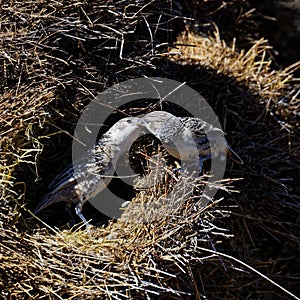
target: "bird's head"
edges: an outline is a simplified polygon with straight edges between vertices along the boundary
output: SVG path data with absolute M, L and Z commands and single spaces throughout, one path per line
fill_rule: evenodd
M 140 119 L 133 117 L 128 117 L 120 120 L 112 126 L 110 130 L 109 131 L 110 137 L 112 140 L 114 144 L 127 146 L 127 144 L 130 144 L 138 138 L 143 126 L 141 123 Z
M 143 125 L 148 131 L 154 135 L 159 138 L 162 131 L 166 125 L 171 118 L 176 118 L 175 116 L 170 113 L 163 111 L 154 111 L 145 115 L 140 119 Z

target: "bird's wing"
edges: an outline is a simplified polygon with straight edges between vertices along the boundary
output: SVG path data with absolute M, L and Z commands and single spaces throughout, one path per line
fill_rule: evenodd
M 57 175 L 50 184 L 48 188 L 49 192 L 41 198 L 41 200 L 38 204 L 34 211 L 35 215 L 37 213 L 41 210 L 54 203 L 60 201 L 61 197 L 57 195 L 61 195 L 61 191 L 66 190 L 76 182 L 76 180 L 73 175 L 73 166 L 69 165 L 65 170 Z M 70 195 L 71 199 L 72 195 Z
M 51 193 L 55 193 L 70 186 L 74 184 L 81 179 L 94 174 L 100 175 L 105 169 L 105 165 L 101 164 L 101 160 L 103 160 L 103 157 L 98 157 L 102 154 L 94 156 L 93 152 L 89 150 L 87 154 L 82 156 L 79 160 L 74 163 L 69 165 L 65 170 L 57 175 L 50 184 L 48 188 Z M 106 160 L 106 164 L 108 167 L 109 162 Z
M 72 164 L 70 164 L 60 173 L 54 178 L 50 184 L 49 183 L 48 189 L 52 191 L 60 189 L 63 186 L 65 186 L 66 182 L 70 182 L 74 181 L 73 173 L 74 175 L 74 173 Z
M 192 135 L 197 138 L 202 138 L 208 134 L 209 135 L 213 137 L 218 137 L 223 136 L 226 134 L 222 130 L 198 118 L 182 118 L 186 125 L 185 126 L 191 129 Z
M 185 128 L 189 129 L 191 134 L 194 139 L 199 140 L 197 139 L 203 140 L 207 140 L 206 131 L 210 129 L 209 124 L 197 118 L 185 117 L 183 118 L 181 118 L 182 123 Z
M 67 188 L 68 186 L 73 184 L 78 180 L 81 178 L 86 176 L 89 171 L 88 172 L 88 167 L 89 165 L 88 160 L 82 159 L 80 159 L 80 160 L 74 163 L 69 165 L 65 170 L 57 175 L 53 180 L 48 187 L 49 191 L 53 192 Z
M 93 176 L 97 174 L 99 175 L 105 169 L 100 166 L 99 168 L 92 157 L 83 156 L 80 160 L 73 164 L 71 164 L 62 172 L 57 175 L 50 184 L 48 188 L 49 192 L 43 196 L 37 207 L 35 208 L 34 212 L 36 213 L 50 205 L 56 202 L 63 201 L 62 199 L 68 199 L 69 202 L 78 197 L 75 186 L 75 185 L 86 180 L 89 176 Z
M 89 150 L 75 162 L 69 165 L 53 179 L 48 188 L 49 192 L 43 196 L 35 211 L 35 213 L 56 202 L 63 201 L 71 202 L 78 198 L 77 189 L 81 189 L 83 185 L 89 184 L 88 178 L 94 178 L 95 176 L 99 179 L 102 174 L 106 174 L 108 170 L 113 170 L 113 166 L 111 160 L 110 148 L 106 144 L 104 148 L 100 141 L 96 146 Z M 107 182 L 109 179 L 106 179 Z

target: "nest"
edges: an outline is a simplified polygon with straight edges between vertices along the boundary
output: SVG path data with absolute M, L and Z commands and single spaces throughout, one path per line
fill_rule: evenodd
M 74 1 L 4 2 L 1 6 L 1 75 L 0 178 L 0 236 L 0 293 L 3 298 L 32 298 L 69 299 L 73 298 L 142 299 L 224 299 L 243 298 L 288 299 L 297 293 L 299 229 L 299 188 L 296 183 L 299 178 L 299 103 L 297 87 L 293 74 L 298 64 L 277 71 L 270 57 L 272 50 L 265 39 L 256 36 L 257 16 L 247 1 L 192 1 L 189 6 L 183 1 L 158 1 Z M 171 212 L 161 209 L 157 218 L 147 223 L 127 222 L 139 213 L 129 209 L 119 220 L 109 220 L 105 226 L 95 226 L 89 232 L 83 228 L 60 230 L 48 222 L 39 222 L 30 211 L 46 191 L 48 183 L 70 160 L 72 134 L 82 108 L 100 92 L 114 83 L 142 76 L 168 77 L 186 83 L 204 96 L 215 110 L 227 135 L 228 141 L 245 161 L 243 168 L 229 162 L 224 181 L 218 182 L 221 191 L 204 208 L 199 201 L 201 191 L 181 202 Z M 165 196 L 164 185 L 140 191 L 131 204 L 154 202 Z M 154 109 L 145 102 L 132 107 L 124 107 L 110 122 L 129 114 L 136 115 Z M 195 184 L 200 189 L 206 179 L 200 177 Z M 167 104 L 164 109 L 175 113 L 177 109 Z M 150 142 L 145 152 L 155 149 Z

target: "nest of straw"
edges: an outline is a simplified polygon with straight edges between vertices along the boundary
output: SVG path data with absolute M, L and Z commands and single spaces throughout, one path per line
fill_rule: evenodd
M 191 1 L 190 6 L 184 1 L 145 1 L 38 1 L 4 1 L 1 5 L 1 25 L 0 62 L 1 66 L 0 191 L 0 295 L 4 298 L 20 299 L 31 298 L 69 299 L 73 298 L 142 299 L 227 299 L 240 298 L 290 299 L 292 294 L 299 295 L 297 281 L 299 277 L 297 248 L 299 244 L 299 188 L 296 183 L 299 178 L 299 103 L 297 87 L 293 74 L 298 65 L 276 70 L 269 54 L 272 50 L 267 41 L 257 35 L 258 21 L 262 22 L 251 8 L 250 1 Z M 84 229 L 60 230 L 48 222 L 40 223 L 30 212 L 45 192 L 50 181 L 69 161 L 73 130 L 82 108 L 100 92 L 114 83 L 144 75 L 166 77 L 185 82 L 204 96 L 215 110 L 225 130 L 229 142 L 245 161 L 245 166 L 241 167 L 229 163 L 225 179 L 218 183 L 221 190 L 208 206 L 202 208 L 198 200 L 202 193 L 187 198 L 171 212 L 161 210 L 159 216 L 148 223 L 132 223 L 127 220 L 139 213 L 129 209 L 120 220 L 110 221 L 104 226 L 95 226 L 89 232 Z M 165 186 L 157 186 L 137 193 L 132 203 L 155 202 L 164 195 Z M 140 105 L 124 108 L 124 114 L 138 114 L 152 108 Z M 196 184 L 200 188 L 206 178 L 200 178 Z M 176 109 L 167 105 L 165 109 L 175 113 Z M 120 113 L 113 121 L 125 115 Z M 150 142 L 147 151 L 153 150 Z

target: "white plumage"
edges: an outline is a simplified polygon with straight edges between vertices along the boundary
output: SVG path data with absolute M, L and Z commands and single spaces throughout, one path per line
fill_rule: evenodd
M 87 151 L 78 161 L 76 161 L 64 171 L 56 176 L 49 186 L 50 192 L 44 196 L 34 212 L 36 213 L 57 202 L 66 202 L 69 209 L 72 204 L 76 204 L 75 211 L 78 216 L 87 224 L 86 220 L 82 214 L 82 207 L 86 201 L 92 198 L 106 187 L 111 180 L 115 170 L 114 167 L 117 161 L 122 154 L 128 151 L 133 142 L 137 139 L 142 128 L 139 125 L 138 119 L 134 118 L 124 118 L 115 123 L 97 142 L 95 146 Z
M 228 144 L 224 136 L 224 132 L 220 129 L 198 118 L 186 117 L 177 117 L 165 111 L 154 111 L 141 118 L 141 121 L 148 130 L 151 133 L 158 138 L 169 153 L 176 158 L 186 161 L 191 161 L 199 158 L 203 161 L 214 157 L 218 157 L 223 160 L 224 160 L 227 154 L 237 163 L 243 164 L 242 160 L 237 153 L 234 152 Z

